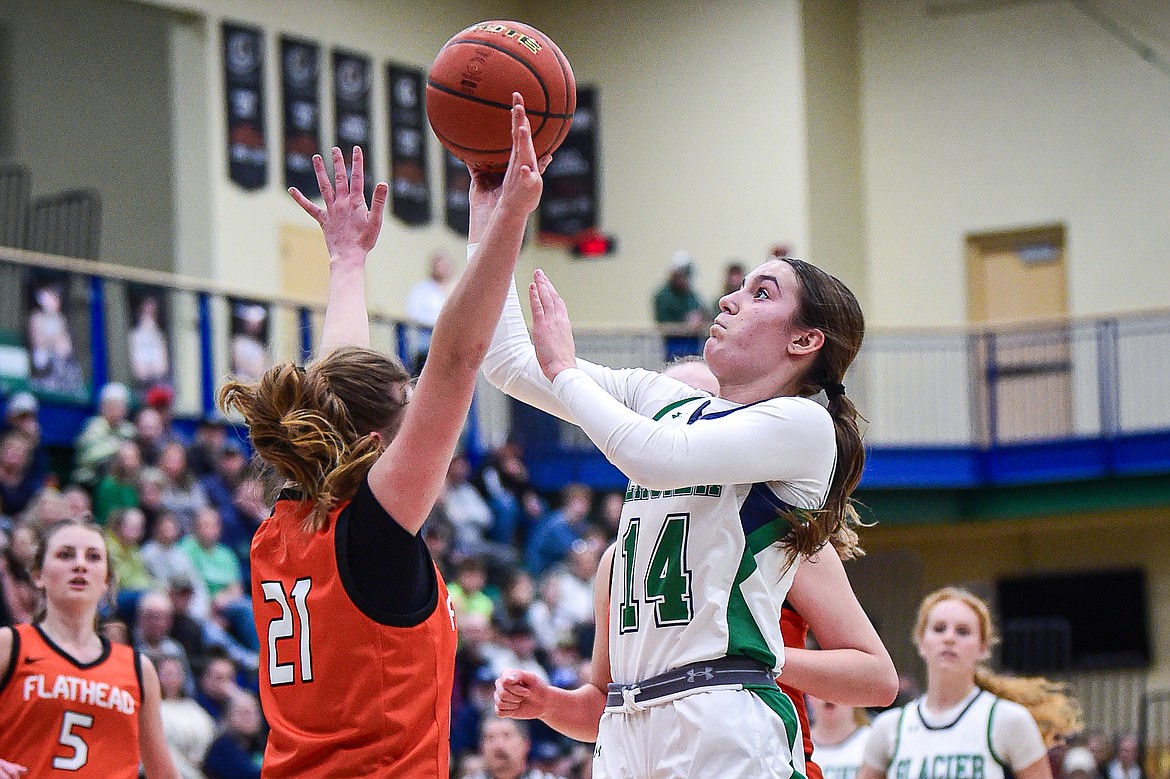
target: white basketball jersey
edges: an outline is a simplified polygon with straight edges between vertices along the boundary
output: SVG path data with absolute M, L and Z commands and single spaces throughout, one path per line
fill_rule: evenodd
M 923 699 L 918 699 L 904 706 L 900 716 L 893 758 L 887 771 L 888 779 L 1005 779 L 1005 769 L 991 747 L 991 720 L 999 698 L 982 689 L 951 723 L 940 726 L 929 726 L 924 723 L 920 713 Z
M 610 590 L 610 657 L 612 676 L 616 683 L 631 684 L 682 665 L 737 654 L 757 660 L 778 672 L 783 662 L 783 643 L 778 621 L 781 608 L 795 574 L 796 562 L 788 563 L 786 549 L 778 543 L 792 527 L 779 513 L 791 508 L 793 498 L 778 481 L 765 484 L 708 484 L 655 492 L 632 483 L 628 486 L 620 525 Z M 743 406 L 712 413 L 709 398 L 689 398 L 667 406 L 654 417 L 668 427 L 714 424 Z M 751 440 L 743 442 L 743 458 L 752 458 Z M 726 402 L 716 401 L 715 408 L 726 407 Z
M 813 760 L 820 766 L 824 779 L 855 779 L 862 761 L 868 736 L 872 729 L 868 726 L 861 726 L 841 742 L 833 745 L 823 745 L 814 741 Z

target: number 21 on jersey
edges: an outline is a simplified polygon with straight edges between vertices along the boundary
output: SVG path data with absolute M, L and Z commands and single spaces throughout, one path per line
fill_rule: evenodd
M 277 602 L 281 609 L 281 616 L 270 620 L 267 633 L 268 665 L 269 679 L 271 686 L 282 686 L 296 682 L 294 666 L 299 664 L 299 678 L 301 682 L 313 682 L 311 643 L 311 626 L 307 600 L 313 584 L 308 576 L 296 580 L 286 594 L 283 583 L 279 581 L 261 581 L 264 600 Z M 293 638 L 299 627 L 299 663 L 288 662 L 278 663 L 277 640 Z M 295 624 L 289 604 L 290 599 L 296 612 Z
M 691 582 L 691 573 L 687 559 L 687 544 L 689 533 L 689 513 L 669 514 L 663 523 L 647 564 L 644 578 L 638 583 L 636 554 L 642 523 L 641 518 L 632 518 L 621 542 L 623 581 L 623 595 L 619 612 L 619 632 L 623 634 L 638 631 L 640 627 L 638 584 L 642 584 L 641 593 L 646 600 L 654 603 L 655 626 L 659 627 L 689 624 L 693 616 Z

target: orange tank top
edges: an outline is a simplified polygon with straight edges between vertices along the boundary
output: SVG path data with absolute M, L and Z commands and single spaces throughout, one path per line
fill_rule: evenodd
M 796 709 L 802 730 L 806 765 L 806 778 L 811 779 L 823 779 L 821 769 L 813 760 L 813 743 L 811 739 L 810 726 L 803 692 L 782 682 L 782 676 L 777 680 L 779 685 L 792 701 Z M 793 609 L 786 602 L 781 609 L 780 627 L 785 647 L 805 648 L 809 624 Z
M 332 512 L 323 530 L 307 534 L 301 527 L 308 503 L 282 499 L 254 535 L 251 547 L 252 597 L 260 645 L 260 697 L 270 729 L 261 774 L 268 779 L 287 777 L 392 777 L 396 779 L 434 779 L 448 776 L 451 701 L 456 647 L 456 622 L 443 579 L 436 568 L 437 598 L 413 624 L 392 625 L 393 618 L 374 619 L 354 602 L 362 602 L 348 572 L 345 550 L 349 516 L 340 514 L 346 503 Z
M 139 713 L 142 702 L 141 668 L 138 654 L 128 646 L 110 643 L 102 638 L 103 652 L 94 662 L 80 664 L 55 644 L 38 626 L 24 624 L 13 627 L 14 637 L 9 669 L 0 684 L 0 758 L 27 766 L 30 777 L 53 777 L 137 779 L 139 764 Z

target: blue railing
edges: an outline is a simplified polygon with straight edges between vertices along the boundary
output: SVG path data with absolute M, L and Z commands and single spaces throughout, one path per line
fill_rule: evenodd
M 1170 312 L 1160 311 L 998 328 L 872 331 L 846 382 L 851 397 L 869 421 L 865 434 L 870 456 L 862 486 L 871 488 L 970 487 L 1170 473 L 1170 404 L 1163 389 L 1170 385 Z M 31 387 L 42 397 L 46 442 L 69 446 L 81 421 L 93 411 L 96 388 L 106 381 L 122 381 L 144 393 L 147 388 L 132 375 L 128 338 L 134 323 L 131 300 L 142 300 L 142 289 L 157 290 L 171 360 L 166 382 L 174 388 L 176 416 L 189 424 L 214 410 L 216 389 L 231 372 L 232 307 L 242 300 L 267 310 L 265 336 L 270 360 L 304 361 L 311 353 L 323 319 L 323 308 L 315 301 L 247 293 L 212 283 L 155 272 L 0 247 L 0 393 Z M 481 382 L 465 441 L 473 457 L 510 436 L 524 443 L 536 483 L 551 490 L 573 479 L 601 487 L 621 487 L 625 482 L 578 430 L 506 399 Z M 46 285 L 59 292 L 61 314 L 73 343 L 72 358 L 81 381 L 53 386 L 40 379 L 29 348 L 31 314 L 38 308 L 37 290 Z M 616 367 L 661 367 L 665 352 L 663 335 L 654 329 L 582 330 L 576 334 L 581 356 Z M 410 365 L 418 333 L 402 321 L 377 311 L 370 315 L 373 347 L 394 353 Z

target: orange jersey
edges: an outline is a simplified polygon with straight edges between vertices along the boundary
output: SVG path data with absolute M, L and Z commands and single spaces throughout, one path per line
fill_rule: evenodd
M 812 760 L 813 748 L 810 731 L 810 726 L 803 692 L 782 682 L 782 677 L 776 681 L 792 701 L 796 709 L 802 730 L 806 765 L 806 775 L 808 779 L 823 779 L 820 767 Z M 785 647 L 805 648 L 809 624 L 793 609 L 786 602 L 781 610 L 780 627 Z
M 308 503 L 282 498 L 254 536 L 251 547 L 252 596 L 260 645 L 260 696 L 270 730 L 261 773 L 268 779 L 284 777 L 392 777 L 396 779 L 446 779 L 449 769 L 450 710 L 456 647 L 456 626 L 446 587 L 436 567 L 437 598 L 416 624 L 393 624 L 395 617 L 373 618 L 356 590 L 345 553 L 349 516 L 340 507 L 330 514 L 324 530 L 310 534 L 301 529 Z
M 98 660 L 82 665 L 55 645 L 37 625 L 16 625 L 8 673 L 0 684 L 0 757 L 28 767 L 30 777 L 55 777 L 137 779 L 139 764 L 139 713 L 142 702 L 141 668 L 139 657 L 132 648 L 102 640 L 104 649 Z

